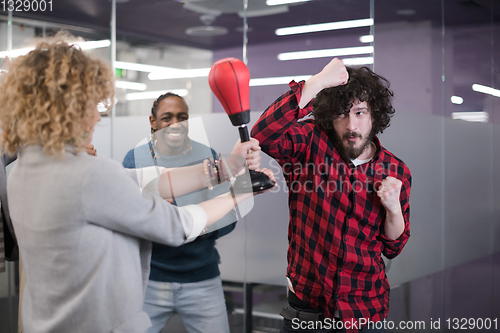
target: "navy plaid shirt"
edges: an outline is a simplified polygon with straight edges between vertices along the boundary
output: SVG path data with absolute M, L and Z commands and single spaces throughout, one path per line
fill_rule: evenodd
M 302 110 L 298 106 L 304 82 L 297 83 L 293 81 L 289 84 L 292 90 L 279 97 L 261 116 L 252 129 L 252 137 L 258 139 L 263 151 L 278 161 L 282 168 L 289 190 L 289 200 L 290 220 L 288 233 L 289 245 L 287 256 L 288 262 L 287 274 L 298 297 L 313 308 L 323 312 L 327 318 L 333 318 L 335 311 L 339 311 L 342 321 L 364 318 L 374 321 L 384 320 L 388 312 L 389 286 L 381 253 L 390 260 L 399 254 L 409 238 L 409 200 L 411 181 L 410 171 L 403 162 L 381 146 L 377 137 L 374 141 L 377 148 L 375 157 L 369 162 L 356 167 L 342 159 L 328 136 L 314 124 L 314 120 L 297 121 L 312 112 L 312 101 Z M 404 232 L 397 240 L 390 240 L 384 233 L 385 210 L 375 190 L 386 176 L 392 176 L 402 181 L 400 200 L 405 224 Z

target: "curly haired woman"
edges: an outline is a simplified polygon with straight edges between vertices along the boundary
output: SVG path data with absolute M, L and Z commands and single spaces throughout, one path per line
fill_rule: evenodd
M 142 309 L 145 287 L 148 279 L 151 241 L 176 246 L 193 239 L 206 227 L 219 219 L 234 207 L 232 198 L 228 193 L 203 203 L 177 208 L 153 194 L 149 200 L 143 199 L 134 171 L 131 175 L 119 164 L 111 160 L 87 156 L 82 149 L 91 142 L 94 128 L 100 117 L 97 107 L 98 103 L 112 100 L 114 93 L 113 71 L 103 63 L 84 54 L 76 45 L 70 45 L 57 36 L 52 40 L 44 40 L 30 53 L 15 60 L 0 89 L 0 122 L 2 143 L 12 153 L 18 149 L 18 162 L 11 172 L 8 187 L 11 215 L 26 273 L 26 285 L 24 290 L 22 310 L 24 332 L 144 332 L 150 325 L 150 320 Z M 183 185 L 175 187 L 177 195 L 207 186 L 206 163 L 163 172 L 159 181 L 159 193 L 165 198 L 170 197 L 175 182 Z M 234 158 L 225 165 L 237 170 L 243 167 L 246 157 L 250 168 L 257 168 L 260 159 L 258 143 L 254 140 L 244 143 L 237 143 L 233 150 Z M 242 200 L 251 195 L 246 194 L 235 198 Z

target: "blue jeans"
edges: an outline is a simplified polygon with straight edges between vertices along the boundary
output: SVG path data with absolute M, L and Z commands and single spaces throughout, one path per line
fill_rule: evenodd
M 178 313 L 189 333 L 229 333 L 229 327 L 225 302 L 221 279 L 219 275 L 218 277 L 200 282 L 190 283 L 166 283 L 153 281 L 149 281 L 145 297 L 144 310 L 151 318 L 152 326 L 146 333 L 160 333 L 170 318 L 174 313 Z

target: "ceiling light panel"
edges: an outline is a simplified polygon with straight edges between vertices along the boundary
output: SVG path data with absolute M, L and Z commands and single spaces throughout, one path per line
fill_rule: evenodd
M 355 66 L 366 65 L 370 65 L 374 63 L 374 58 L 372 57 L 354 57 L 352 58 L 343 58 L 341 59 L 343 62 L 345 66 Z
M 312 76 L 310 75 L 304 75 L 300 76 L 294 76 L 278 77 L 260 78 L 250 79 L 250 81 L 249 85 L 252 86 L 259 86 L 278 85 L 287 84 L 291 81 L 294 80 L 297 82 L 308 79 Z
M 69 43 L 73 45 L 77 45 L 83 50 L 87 50 L 108 47 L 112 44 L 110 40 L 101 40 L 97 41 L 92 41 Z M 26 48 L 16 49 L 9 51 L 0 51 L 0 58 L 4 58 L 7 56 L 13 58 L 27 54 L 31 51 L 35 49 L 35 47 L 28 47 Z
M 296 3 L 312 1 L 310 0 L 267 0 L 266 3 L 266 5 L 270 6 L 281 5 L 292 4 Z
M 366 54 L 372 54 L 374 50 L 373 46 L 366 46 L 362 47 L 339 48 L 333 49 L 315 50 L 292 52 L 282 53 L 278 54 L 278 59 L 282 61 L 290 60 L 305 59 L 327 57 L 332 57 L 353 55 Z
M 150 65 L 141 64 L 128 62 L 116 61 L 115 63 L 115 67 L 117 68 L 136 71 L 147 72 L 168 71 L 180 71 L 180 69 L 173 68 L 169 67 Z
M 147 76 L 151 80 L 176 79 L 187 78 L 204 77 L 209 76 L 210 68 L 201 68 L 199 69 L 188 69 L 184 70 L 166 71 L 158 71 L 152 72 Z
M 463 98 L 459 96 L 451 96 L 451 101 L 453 104 L 457 104 L 459 105 L 463 103 Z
M 148 78 L 151 80 L 173 79 L 188 78 L 201 77 L 208 76 L 211 68 L 186 69 L 182 69 L 167 67 L 134 63 L 118 61 L 114 63 L 116 68 L 145 72 L 149 72 Z
M 280 28 L 275 31 L 276 35 L 280 36 L 298 34 L 315 32 L 335 30 L 343 29 L 360 27 L 371 26 L 373 25 L 373 19 L 369 18 L 370 19 L 365 19 L 345 21 L 325 23 L 308 25 L 298 26 L 292 27 Z
M 364 35 L 359 38 L 360 42 L 365 43 L 370 43 L 374 41 L 374 36 L 372 35 Z
M 472 88 L 474 91 L 483 93 L 491 95 L 496 97 L 500 97 L 500 90 L 490 87 L 478 84 L 474 84 L 473 83 Z
M 485 122 L 485 123 L 489 121 L 489 114 L 486 112 L 480 111 L 482 112 L 453 112 L 452 115 L 452 119 L 456 119 L 461 120 L 472 122 Z
M 147 89 L 147 85 L 143 83 L 134 82 L 126 81 L 116 81 L 115 83 L 115 87 L 124 89 L 133 90 L 145 91 Z

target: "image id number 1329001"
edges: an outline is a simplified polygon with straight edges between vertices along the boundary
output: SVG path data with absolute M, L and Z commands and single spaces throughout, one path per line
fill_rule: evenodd
M 492 329 L 497 330 L 498 328 L 498 319 L 496 318 L 493 319 L 489 318 L 482 319 L 484 318 L 447 318 L 446 323 L 447 329 L 451 329 L 470 330 Z
M 40 12 L 48 11 L 52 11 L 52 0 L 0 0 L 0 6 L 5 13 L 5 11 L 16 12 L 35 12 L 42 11 Z

